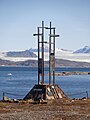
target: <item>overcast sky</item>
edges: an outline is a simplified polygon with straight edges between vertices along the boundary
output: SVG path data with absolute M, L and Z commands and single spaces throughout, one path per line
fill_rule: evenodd
M 81 48 L 87 45 L 88 46 L 90 46 L 90 0 L 0 0 L 0 51 L 17 50 L 23 50 L 28 49 L 37 45 L 37 41 L 35 37 L 33 37 L 33 33 L 36 33 L 36 28 L 39 26 L 41 26 L 41 22 L 42 20 L 45 21 L 45 25 L 48 26 L 50 21 L 52 21 L 52 25 L 56 27 L 56 31 L 60 36 L 56 41 L 56 47 L 65 49 L 74 50 Z

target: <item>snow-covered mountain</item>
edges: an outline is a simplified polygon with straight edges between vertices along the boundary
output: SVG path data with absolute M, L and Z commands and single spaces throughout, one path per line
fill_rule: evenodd
M 65 50 L 67 51 L 65 51 L 61 49 L 56 49 L 56 58 L 59 59 L 63 59 L 72 61 L 83 62 L 90 62 L 90 54 L 85 53 L 87 52 L 83 53 L 83 52 L 79 54 L 79 53 L 71 51 Z M 89 47 L 88 46 L 88 48 L 89 48 Z
M 84 48 L 77 50 L 73 52 L 74 51 L 64 49 L 56 48 L 55 51 L 55 58 L 57 59 L 61 59 L 73 61 L 82 62 L 90 62 L 90 46 L 85 46 Z M 12 57 L 11 55 L 12 51 L 8 53 L 10 54 L 8 55 L 7 53 L 9 52 L 2 52 L 4 53 L 0 52 L 0 59 L 14 61 L 22 61 L 29 60 L 33 59 L 31 60 L 36 60 L 38 59 L 37 54 L 38 56 L 38 49 L 36 48 L 32 49 L 34 48 L 30 48 L 29 50 L 25 50 L 23 54 L 22 53 L 22 56 L 20 51 L 14 53 Z M 47 60 L 49 59 L 49 47 L 47 46 L 45 46 L 44 51 L 45 51 L 44 55 L 45 55 L 44 59 Z M 29 55 L 29 57 L 27 53 L 31 54 Z M 33 53 L 33 57 L 31 56 Z M 19 54 L 18 55 L 18 56 L 15 55 Z
M 77 50 L 72 53 L 90 53 L 90 46 L 85 46 L 85 47 Z

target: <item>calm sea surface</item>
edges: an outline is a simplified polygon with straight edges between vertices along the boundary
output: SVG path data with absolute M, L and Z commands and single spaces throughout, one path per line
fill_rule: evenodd
M 0 67 L 0 98 L 1 100 L 3 96 L 3 92 L 4 92 L 6 96 L 11 98 L 12 99 L 20 99 L 24 98 L 24 97 L 30 90 L 34 85 L 35 84 L 37 84 L 37 68 L 25 67 Z M 54 77 L 56 78 L 56 84 L 58 84 L 67 95 L 72 98 L 79 98 L 86 97 L 87 95 L 87 91 L 88 93 L 89 98 L 90 96 L 90 75 L 71 75 L 67 76 L 58 76 Z M 83 71 L 83 72 L 85 71 L 90 72 L 90 68 L 56 68 L 56 72 L 65 71 Z M 48 78 L 49 80 L 48 76 L 45 76 L 45 83 L 48 83 Z M 45 71 L 45 73 L 48 73 L 48 68 L 46 68 Z

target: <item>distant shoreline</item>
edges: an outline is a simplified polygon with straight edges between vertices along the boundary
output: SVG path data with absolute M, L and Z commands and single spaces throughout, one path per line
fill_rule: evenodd
M 63 72 L 55 73 L 56 76 L 62 76 L 75 75 L 90 75 L 90 72 L 81 72 L 75 71 L 73 72 Z
M 78 68 L 90 68 L 90 63 L 84 62 L 78 62 L 72 61 L 61 59 L 55 59 L 55 67 L 61 67 L 61 68 L 65 67 Z M 16 62 L 5 60 L 0 59 L 0 66 L 9 66 L 20 67 L 18 66 L 23 67 L 38 67 L 38 61 L 37 60 L 33 60 L 21 61 Z M 45 67 L 48 67 L 49 65 L 49 61 L 45 61 L 44 64 Z
M 30 68 L 38 68 L 38 66 L 29 66 L 17 65 L 0 65 L 0 67 L 21 67 L 25 68 L 23 67 Z M 66 68 L 66 69 L 71 68 L 82 69 L 86 69 L 84 68 L 89 69 L 90 69 L 90 67 L 78 67 L 66 66 L 57 66 L 54 68 Z M 48 68 L 50 67 L 44 66 L 44 68 Z M 76 70 L 76 72 L 77 72 L 77 71 Z

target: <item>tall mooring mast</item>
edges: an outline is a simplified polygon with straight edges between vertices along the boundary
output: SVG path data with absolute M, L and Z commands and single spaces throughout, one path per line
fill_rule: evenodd
M 50 21 L 50 25 L 49 27 L 45 27 L 44 25 L 44 21 L 42 21 L 42 23 L 41 27 L 37 27 L 37 33 L 35 34 L 33 34 L 33 36 L 37 36 L 38 40 L 38 84 L 35 84 L 33 88 L 30 91 L 24 98 L 24 100 L 29 99 L 31 99 L 35 101 L 45 100 L 54 99 L 65 98 L 67 97 L 57 84 L 55 84 L 55 38 L 60 36 L 58 34 L 57 36 L 55 32 L 56 28 L 54 26 L 53 28 Z M 45 62 L 44 58 L 45 54 L 44 56 L 45 50 L 45 44 L 48 44 L 49 46 L 49 79 L 48 84 L 45 84 L 44 68 L 44 60 Z M 48 29 L 49 31 L 49 32 L 48 36 L 49 40 L 45 40 L 45 33 L 46 29 L 48 33 Z
M 55 27 L 52 27 L 51 25 L 51 21 L 50 23 L 50 27 L 45 27 L 44 25 L 44 21 L 42 21 L 42 26 L 41 27 L 37 27 L 37 34 L 33 34 L 33 35 L 38 37 L 38 85 L 41 84 L 43 85 L 44 83 L 44 47 L 45 49 L 44 45 L 45 43 L 49 44 L 49 85 L 53 84 L 54 86 L 55 82 L 55 37 L 59 37 L 59 35 L 56 35 L 55 32 Z M 44 38 L 44 33 L 46 32 L 44 32 L 47 28 L 50 32 L 49 33 L 49 42 L 44 40 L 45 36 Z M 39 54 L 42 53 L 41 55 Z

